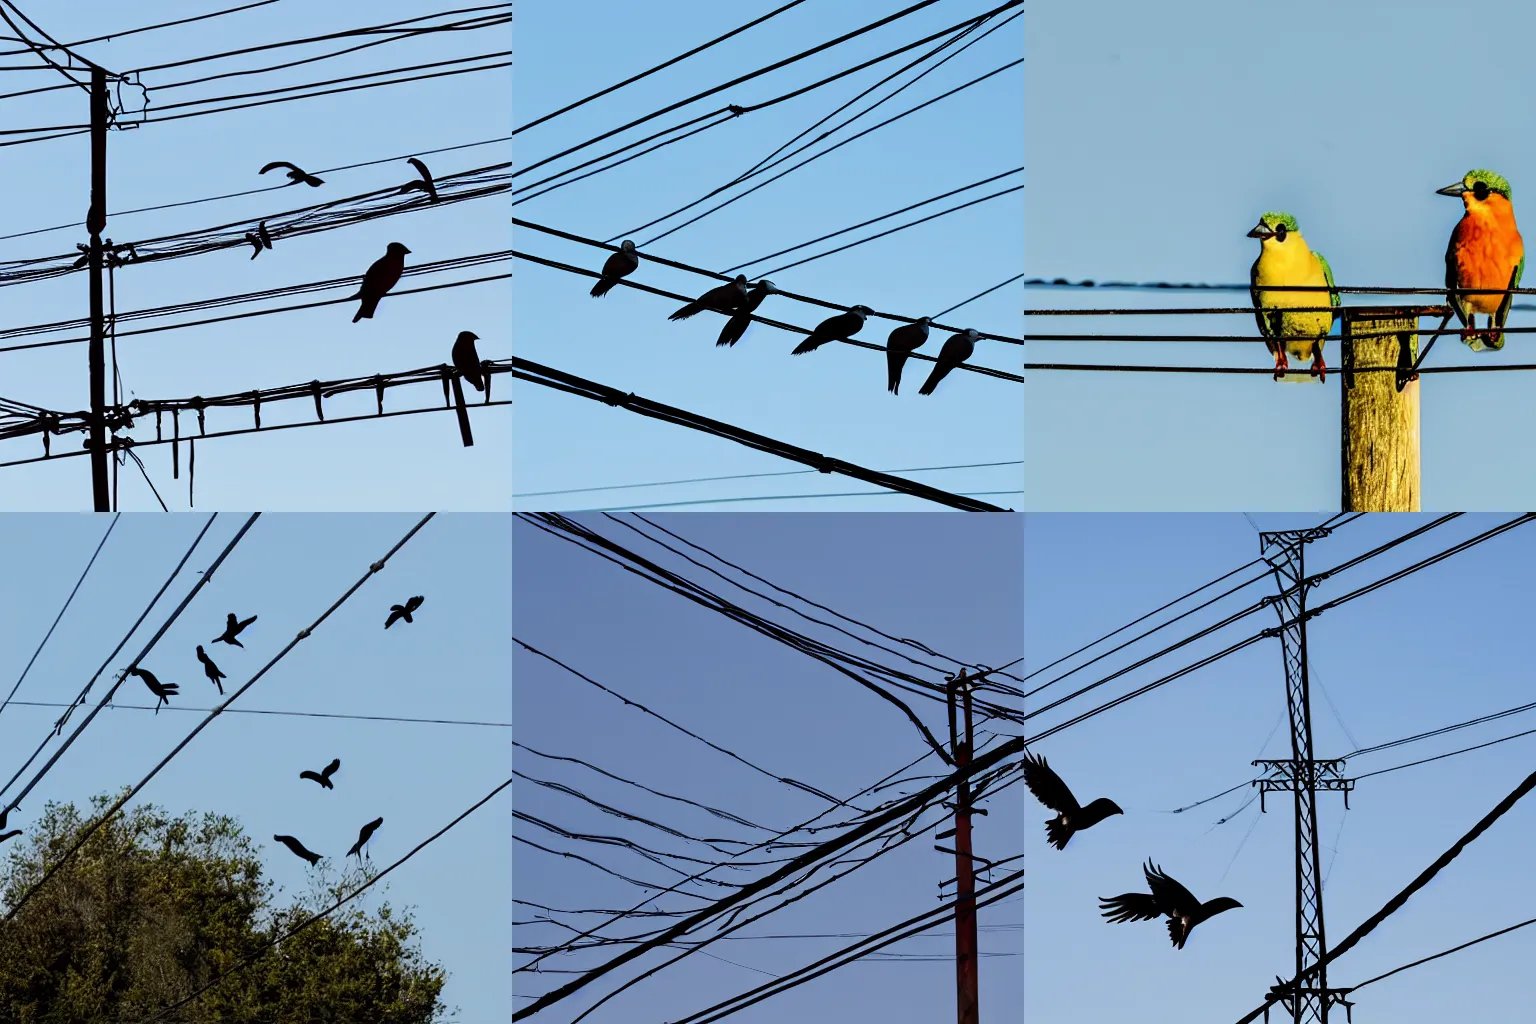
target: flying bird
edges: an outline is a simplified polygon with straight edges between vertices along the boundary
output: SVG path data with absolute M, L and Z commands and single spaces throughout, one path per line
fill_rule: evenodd
M 404 271 L 404 256 L 412 252 L 401 243 L 391 242 L 387 247 L 386 254 L 373 263 L 364 274 L 358 294 L 353 297 L 361 299 L 359 308 L 353 319 L 354 324 L 364 318 L 372 318 L 382 297 L 398 283 Z
M 341 762 L 338 758 L 333 760 L 318 773 L 308 770 L 301 771 L 298 776 L 302 779 L 309 779 L 319 784 L 324 789 L 335 789 L 330 777 L 339 769 Z
M 1105 918 L 1112 922 L 1152 920 L 1167 914 L 1169 935 L 1175 948 L 1182 949 L 1192 929 L 1200 923 L 1224 911 L 1242 907 L 1241 903 L 1229 897 L 1220 897 L 1202 904 L 1181 884 L 1163 872 L 1149 860 L 1143 869 L 1151 894 L 1129 893 L 1111 898 L 1101 898 L 1100 908 Z
M 384 628 L 388 629 L 395 622 L 402 619 L 408 623 L 413 623 L 412 615 L 424 602 L 424 597 L 418 595 L 408 599 L 404 605 L 396 604 L 390 606 L 390 612 L 387 618 Z
M 359 855 L 362 848 L 369 840 L 374 833 L 382 824 L 384 819 L 380 817 L 364 825 L 360 830 L 357 841 L 348 852 L 347 856 Z
M 689 318 L 706 309 L 724 313 L 733 313 L 740 307 L 747 297 L 747 278 L 743 275 L 737 275 L 733 281 L 710 290 L 670 315 L 668 319 L 673 321 Z
M 1085 806 L 1080 806 L 1068 787 L 1043 757 L 1026 752 L 1023 761 L 1024 780 L 1031 793 L 1048 808 L 1057 812 L 1057 817 L 1047 820 L 1045 824 L 1049 844 L 1063 851 L 1073 835 L 1094 825 L 1115 814 L 1123 814 L 1122 809 L 1108 798 L 1097 798 Z
M 257 232 L 247 232 L 245 236 L 246 241 L 252 245 L 254 250 L 250 259 L 254 260 L 263 250 L 272 248 L 272 241 L 264 220 L 258 224 Z
M 835 315 L 821 322 L 808 337 L 793 349 L 792 354 L 797 355 L 808 353 L 833 340 L 845 340 L 862 329 L 867 316 L 871 315 L 873 311 L 867 306 L 855 305 L 846 312 Z
M 223 642 L 244 648 L 237 638 L 241 632 L 258 618 L 254 615 L 244 620 L 239 620 L 234 613 L 228 613 L 225 630 L 221 635 L 210 642 Z
M 197 658 L 202 664 L 207 677 L 218 689 L 220 694 L 223 695 L 221 680 L 227 677 L 209 657 L 206 653 L 202 645 L 198 645 L 196 649 Z
M 888 337 L 887 353 L 888 371 L 888 391 L 897 395 L 904 365 L 911 353 L 925 343 L 929 334 L 930 317 L 923 317 L 917 323 L 903 324 L 891 331 Z
M 1473 169 L 1458 182 L 1436 193 L 1462 199 L 1465 213 L 1452 232 L 1445 257 L 1447 289 L 1513 289 L 1519 287 L 1524 265 L 1523 241 L 1517 227 L 1511 203 L 1511 190 L 1508 180 L 1487 169 Z M 1448 294 L 1448 302 L 1463 328 L 1475 328 L 1475 313 L 1485 313 L 1491 318 L 1488 332 L 1472 331 L 1462 337 L 1473 351 L 1499 351 L 1504 345 L 1502 331 L 1512 304 L 1513 294 L 1456 295 Z
M 602 275 L 589 292 L 592 297 L 601 297 L 607 294 L 620 279 L 635 271 L 638 267 L 639 261 L 634 242 L 627 239 L 621 242 L 620 249 L 609 256 L 602 269 Z
M 451 359 L 455 368 L 477 391 L 484 391 L 486 385 L 485 378 L 475 344 L 479 337 L 471 331 L 461 331 L 453 344 Z
M 755 311 L 769 294 L 777 293 L 778 289 L 771 281 L 763 280 L 753 284 L 748 291 L 741 305 L 722 328 L 716 344 L 720 346 L 733 346 L 743 337 L 751 322 L 751 313 Z
M 439 198 L 434 180 L 427 166 L 421 161 L 413 156 L 406 160 L 413 166 L 420 176 L 420 180 L 411 181 L 400 188 L 399 193 L 414 191 L 422 191 L 428 195 L 430 202 L 437 202 Z
M 1250 271 L 1250 291 L 1258 327 L 1274 360 L 1274 379 L 1281 380 L 1289 369 L 1288 357 L 1311 361 L 1310 373 L 1321 381 L 1327 379 L 1323 347 L 1335 319 L 1332 312 L 1286 312 L 1291 307 L 1339 306 L 1340 300 L 1330 265 L 1322 255 L 1310 249 L 1302 236 L 1296 218 L 1285 212 L 1269 211 L 1247 235 L 1260 240 L 1261 250 Z M 1299 288 L 1316 285 L 1317 291 L 1266 290 L 1265 286 Z
M 321 856 L 309 850 L 296 838 L 288 835 L 274 835 L 274 840 L 281 843 L 296 855 L 304 859 L 312 866 L 320 860 Z
M 977 330 L 968 328 L 964 332 L 952 335 L 944 341 L 935 365 L 928 378 L 918 391 L 923 395 L 932 395 L 938 384 L 957 366 L 969 359 L 974 351 L 974 345 L 981 335 Z
M 158 699 L 155 709 L 156 715 L 161 704 L 169 705 L 169 696 L 174 696 L 178 693 L 179 685 L 172 683 L 161 683 L 152 672 L 134 666 L 128 670 L 129 674 L 137 675 Z
M 286 177 L 293 182 L 301 182 L 312 187 L 317 187 L 323 184 L 323 180 L 306 172 L 294 164 L 284 161 L 273 161 L 262 167 L 259 173 L 264 174 L 272 170 L 280 168 L 287 169 Z

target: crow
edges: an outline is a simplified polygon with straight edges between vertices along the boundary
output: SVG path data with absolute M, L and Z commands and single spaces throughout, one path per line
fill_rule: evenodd
M 453 364 L 463 378 L 467 381 L 478 391 L 484 391 L 486 386 L 485 375 L 474 343 L 479 336 L 469 331 L 461 331 L 455 340 L 451 355 Z
M 252 245 L 254 250 L 250 259 L 254 260 L 264 248 L 270 250 L 273 245 L 264 220 L 258 224 L 258 230 L 254 232 L 247 232 L 245 236 L 246 241 Z
M 733 313 L 738 310 L 747 297 L 747 278 L 743 275 L 738 275 L 733 281 L 710 290 L 670 315 L 668 320 L 679 320 L 691 317 L 707 309 L 725 313 Z
M 410 191 L 422 191 L 428 194 L 430 202 L 438 202 L 439 198 L 433 177 L 425 164 L 417 158 L 412 157 L 406 159 L 415 168 L 420 176 L 421 180 L 412 181 L 403 186 L 399 191 L 403 193 Z
M 310 174 L 293 164 L 285 161 L 273 161 L 262 167 L 259 173 L 264 174 L 274 169 L 287 168 L 287 178 L 293 182 L 301 182 L 312 187 L 317 187 L 323 184 L 323 180 Z
M 364 845 L 367 844 L 373 834 L 382 824 L 384 819 L 380 817 L 364 825 L 360 830 L 357 841 L 348 852 L 347 856 L 359 855 Z
M 1097 798 L 1085 807 L 1080 806 L 1068 787 L 1048 765 L 1043 757 L 1026 753 L 1023 762 L 1024 780 L 1031 793 L 1048 808 L 1058 812 L 1057 817 L 1046 821 L 1047 841 L 1058 850 L 1063 850 L 1073 835 L 1094 825 L 1112 815 L 1124 813 L 1120 807 L 1107 798 Z
M 404 605 L 396 604 L 390 606 L 390 612 L 385 624 L 384 628 L 388 629 L 395 622 L 402 619 L 408 623 L 413 623 L 412 615 L 424 602 L 424 596 L 413 596 L 406 601 Z
M 241 632 L 258 618 L 254 615 L 244 620 L 239 620 L 234 613 L 228 613 L 225 630 L 220 636 L 213 639 L 210 643 L 223 642 L 243 648 L 243 644 L 236 639 Z
M 607 294 L 620 279 L 635 271 L 638 267 L 639 261 L 634 241 L 625 239 L 621 244 L 620 250 L 613 253 L 607 258 L 602 270 L 602 275 L 589 292 L 592 297 L 601 297 Z
M 944 342 L 935 365 L 928 378 L 918 391 L 922 395 L 931 395 L 942 380 L 957 366 L 963 363 L 971 357 L 974 351 L 974 343 L 979 337 L 979 332 L 969 328 L 961 333 L 953 334 Z
M 811 334 L 798 344 L 791 352 L 795 355 L 806 354 L 831 341 L 838 340 L 845 340 L 862 329 L 866 319 L 873 311 L 867 306 L 855 305 L 847 311 L 828 318 L 820 323 Z
M 308 850 L 297 838 L 287 835 L 274 835 L 274 840 L 283 844 L 296 855 L 304 859 L 312 866 L 322 859 L 320 855 Z
M 221 680 L 227 677 L 207 655 L 202 645 L 198 645 L 196 649 L 197 658 L 203 664 L 206 677 L 218 687 L 219 693 L 223 695 Z
M 326 789 L 335 789 L 330 778 L 339 768 L 341 763 L 339 759 L 334 759 L 323 769 L 318 773 L 306 769 L 299 774 L 300 779 L 310 779 Z
M 358 293 L 352 297 L 360 299 L 360 306 L 351 322 L 355 323 L 366 318 L 371 319 L 374 315 L 379 302 L 400 280 L 404 269 L 404 256 L 412 252 L 400 242 L 390 242 L 386 249 L 386 253 L 372 264 L 363 276 Z
M 1174 948 L 1182 949 L 1194 926 L 1222 912 L 1243 906 L 1230 897 L 1220 897 L 1202 904 L 1185 887 L 1148 861 L 1144 868 L 1145 877 L 1151 890 L 1151 894 L 1129 893 L 1111 898 L 1101 898 L 1100 908 L 1107 920 L 1114 922 L 1153 920 L 1166 914 L 1169 918 L 1168 929 Z
M 172 683 L 161 683 L 151 671 L 135 667 L 128 670 L 129 674 L 137 675 L 158 699 L 155 709 L 157 715 L 160 704 L 169 705 L 168 698 L 177 694 L 180 685 Z

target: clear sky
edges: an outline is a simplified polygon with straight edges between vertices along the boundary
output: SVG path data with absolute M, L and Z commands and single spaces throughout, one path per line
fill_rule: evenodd
M 508 136 L 510 68 L 144 125 L 108 136 L 108 207 L 114 212 L 280 185 L 280 172 L 256 174 L 270 160 L 287 160 L 313 171 Z M 351 324 L 353 306 L 337 305 L 119 339 L 118 358 L 127 398 L 183 398 L 406 370 L 445 362 L 459 330 L 474 330 L 484 360 L 510 355 L 510 285 L 501 281 L 383 300 L 376 319 Z M 431 493 L 433 507 L 496 510 L 509 506 L 509 409 L 501 406 L 474 414 L 476 445 L 463 449 L 452 414 L 429 414 L 224 439 L 198 445 L 196 507 L 316 510 L 410 509 Z M 285 240 L 252 262 L 246 247 L 122 269 L 115 275 L 118 312 L 362 274 L 392 240 L 408 245 L 412 265 L 507 249 L 504 195 Z M 323 81 L 510 49 L 510 26 L 419 36 L 276 72 L 172 88 L 171 84 L 240 69 L 280 64 L 357 45 L 356 37 L 145 73 L 151 115 L 172 103 Z M 114 72 L 425 15 L 442 8 L 416 0 L 383 0 L 369 5 L 283 3 L 81 47 Z M 3 236 L 75 221 L 72 229 L 0 241 L 0 261 L 56 256 L 82 242 L 89 191 L 88 136 L 7 147 L 0 185 L 12 199 L 0 224 Z M 104 233 L 119 243 L 272 215 L 409 181 L 416 173 L 404 160 L 321 175 L 326 183 L 110 219 Z M 85 344 L 0 353 L 0 396 L 66 412 L 89 403 Z M 43 29 L 64 42 L 238 5 L 162 0 L 135 14 L 122 4 L 83 0 L 79 3 L 20 5 Z M 0 483 L 0 507 L 32 509 L 87 509 L 91 498 L 88 459 L 7 468 Z M 87 316 L 88 276 L 83 272 L 3 291 L 6 328 Z M 88 113 L 85 93 L 69 89 L 6 100 L 2 129 L 83 122 Z M 169 445 L 139 451 L 171 510 L 187 508 L 186 449 L 182 449 L 181 480 L 172 480 Z M 511 149 L 505 142 L 423 158 L 437 177 L 509 160 Z M 131 461 L 119 476 L 122 509 L 160 507 Z M 386 410 L 430 406 L 443 400 L 437 383 L 391 390 Z M 0 70 L 0 92 L 62 84 L 56 71 Z M 312 403 L 297 400 L 263 407 L 263 425 L 313 420 Z M 327 416 L 364 415 L 375 408 L 371 390 L 326 400 Z M 172 322 L 338 297 L 339 291 L 169 318 Z M 251 427 L 250 409 L 210 411 L 208 431 Z M 41 456 L 41 442 L 33 437 L 0 445 L 0 462 Z M 416 286 L 507 271 L 501 263 L 414 279 Z M 54 441 L 54 452 L 78 449 L 78 434 Z M 5 69 L 39 63 L 32 57 L 5 57 Z M 154 437 L 152 417 L 133 432 L 136 438 Z M 77 330 L 3 344 L 83 335 Z M 135 111 L 139 90 L 125 90 L 124 101 Z M 188 415 L 182 434 L 197 429 Z
M 1278 973 L 1290 978 L 1294 963 L 1292 811 L 1285 794 L 1269 796 L 1265 815 L 1247 788 L 1180 815 L 1165 813 L 1256 777 L 1251 760 L 1289 756 L 1279 642 L 1264 641 L 1036 745 L 1082 800 L 1108 795 L 1127 812 L 1075 838 L 1063 853 L 1047 847 L 1041 822 L 1050 814 L 1031 799 L 1024 813 L 1029 878 L 1026 935 L 1026 1020 L 1234 1021 L 1259 1004 Z M 1528 581 L 1536 550 L 1536 532 L 1525 526 L 1316 617 L 1308 626 L 1316 756 L 1327 758 L 1529 702 Z M 1259 536 L 1241 515 L 1031 516 L 1026 521 L 1027 665 L 1038 668 L 1259 555 Z M 1338 795 L 1319 796 L 1327 935 L 1335 944 L 1417 875 L 1515 787 L 1533 769 L 1529 737 L 1359 781 L 1346 811 Z M 1536 807 L 1526 798 L 1330 970 L 1330 983 L 1342 988 L 1530 917 L 1529 852 L 1536 837 Z M 1518 1019 L 1536 992 L 1527 964 L 1536 948 L 1536 931 L 1525 929 L 1372 985 L 1356 994 L 1356 1022 Z M 1144 888 L 1140 866 L 1149 856 L 1204 901 L 1225 894 L 1245 904 L 1196 927 L 1184 951 L 1173 950 L 1162 923 L 1107 924 L 1098 914 L 1097 899 Z M 1333 578 L 1313 591 L 1314 607 L 1503 522 L 1507 516 L 1466 516 Z M 1030 734 L 1278 623 L 1268 609 L 1032 721 Z M 1267 579 L 1040 693 L 1025 704 L 1033 709 L 1276 591 Z M 1351 778 L 1533 728 L 1527 714 L 1348 760 Z M 1351 524 L 1308 549 L 1308 572 L 1324 570 L 1428 521 L 1426 516 L 1375 516 Z M 1316 516 L 1254 516 L 1264 530 L 1312 526 Z
M 590 179 L 514 206 L 517 217 L 599 240 L 632 236 L 644 252 L 715 270 L 758 259 L 741 273 L 769 276 L 779 287 L 833 302 L 912 316 L 932 315 L 1021 272 L 1022 192 L 1012 193 L 838 255 L 770 275 L 784 263 L 1020 183 L 1020 174 L 772 261 L 767 255 L 1023 165 L 1019 65 L 856 141 L 651 246 L 643 244 L 679 220 L 642 230 L 637 227 L 723 185 L 929 45 L 782 104 L 754 112 Z M 516 300 L 519 356 L 871 468 L 887 470 L 997 462 L 1013 465 L 913 474 L 928 483 L 965 494 L 1021 489 L 1021 384 L 956 370 L 930 398 L 916 394 L 932 363 L 909 363 L 899 397 L 887 393 L 884 354 L 836 344 L 790 359 L 797 337 L 756 324 L 732 350 L 716 350 L 719 315 L 667 322 L 677 303 L 620 286 L 599 301 L 588 297 L 591 279 L 520 261 Z M 514 484 L 520 508 L 598 508 L 738 497 L 870 492 L 876 488 L 847 478 L 778 477 L 627 490 L 538 495 L 533 492 L 796 470 L 797 466 L 724 440 L 520 382 Z M 781 5 L 763 0 L 741 5 L 669 0 L 645 5 L 604 5 L 600 15 L 580 4 L 537 2 L 519 5 L 516 123 L 522 124 L 688 50 Z M 883 0 L 807 3 L 674 67 L 517 136 L 518 164 L 525 166 L 678 100 L 841 35 L 908 6 Z M 719 106 L 765 101 L 989 10 L 995 3 L 941 3 L 787 68 L 726 91 L 552 166 L 551 171 Z M 1022 57 L 1023 18 L 1017 18 L 834 137 L 832 142 Z M 1022 290 L 1015 283 L 940 320 L 1018 338 Z M 920 499 L 888 495 L 745 503 L 731 508 L 885 511 L 926 506 Z M 519 228 L 519 250 L 599 270 L 607 252 Z M 645 262 L 635 280 L 692 297 L 715 283 L 695 275 Z M 762 314 L 811 328 L 833 311 L 770 296 Z M 982 340 L 974 360 L 1017 374 L 1019 347 Z M 871 319 L 858 337 L 883 345 L 895 322 Z M 944 336 L 934 332 L 922 351 L 936 355 Z M 1000 494 L 986 500 L 1014 508 L 1020 496 Z M 542 167 L 515 182 L 518 186 L 546 175 Z
M 922 754 L 922 739 L 900 711 L 818 662 L 634 576 L 523 521 L 516 521 L 514 636 L 766 769 L 846 798 Z M 947 514 L 814 516 L 758 513 L 738 515 L 662 514 L 648 519 L 775 583 L 899 637 L 913 638 L 946 655 L 999 667 L 1019 656 L 1022 621 L 1020 516 L 977 517 L 961 532 Z M 707 948 L 730 963 L 695 955 L 603 1005 L 588 1021 L 674 1020 L 755 986 L 850 944 L 852 937 L 770 939 L 753 936 L 876 932 L 935 906 L 939 882 L 953 877 L 953 857 L 934 852 L 930 832 L 798 903 Z M 618 776 L 780 828 L 806 820 L 827 803 L 768 779 L 517 647 L 514 695 L 517 740 L 544 753 L 582 758 Z M 954 1014 L 953 928 L 888 946 L 906 962 L 859 961 L 742 1011 L 732 1019 L 751 1022 L 852 1019 L 924 1024 Z M 514 896 L 566 910 L 634 905 L 641 891 L 588 865 L 515 844 Z M 513 765 L 522 773 L 575 786 L 592 797 L 697 836 L 738 838 L 751 831 L 680 804 L 648 796 L 578 765 L 549 761 L 517 749 Z M 582 515 L 583 524 L 761 614 L 819 639 L 939 681 L 943 675 L 908 664 L 741 592 L 609 519 Z M 1022 900 L 982 910 L 980 948 L 988 955 L 980 963 L 983 1019 L 1020 1019 L 1019 935 Z M 516 806 L 568 830 L 625 836 L 658 849 L 715 859 L 712 850 L 606 815 L 572 797 L 517 780 Z M 1019 853 L 1021 786 L 1015 785 L 985 803 L 991 814 L 976 821 L 976 853 L 997 860 Z M 550 848 L 580 853 L 642 881 L 680 878 L 628 851 L 555 837 L 527 823 L 516 833 Z M 547 943 L 567 934 L 546 924 L 515 928 L 518 946 Z M 569 978 L 565 974 L 519 975 L 519 995 L 537 994 Z M 612 947 L 555 959 L 559 970 L 583 970 L 612 954 Z M 910 697 L 930 729 L 945 728 L 944 703 Z M 607 991 L 601 981 L 549 1012 L 565 1021 L 590 1004 L 585 991 Z M 518 905 L 519 922 L 545 912 Z M 913 772 L 938 772 L 936 757 Z M 674 896 L 671 907 L 698 905 Z
M 1025 260 L 1030 278 L 1245 283 L 1259 243 L 1244 236 L 1265 210 L 1280 209 L 1295 215 L 1309 244 L 1326 255 L 1341 286 L 1442 286 L 1446 241 L 1462 210 L 1455 200 L 1433 194 L 1473 167 L 1493 168 L 1510 179 L 1517 216 L 1525 214 L 1536 172 L 1536 140 L 1515 121 L 1503 123 L 1536 84 L 1524 42 L 1533 19 L 1528 5 L 1502 0 L 1477 5 L 1474 25 L 1443 3 L 1339 4 L 1312 0 L 1286 5 L 1190 0 L 1172 7 L 1115 0 L 1030 5 L 1025 110 L 1030 161 Z M 1280 385 L 1265 376 L 1139 374 L 1035 371 L 1027 384 L 1027 507 L 1041 509 L 1312 510 L 1338 507 L 1339 385 Z M 1529 507 L 1536 492 L 1527 437 L 1536 429 L 1528 372 L 1422 377 L 1423 506 L 1438 509 Z M 1268 366 L 1270 357 L 1256 340 L 1248 344 L 1030 343 L 1028 361 Z M 1251 315 L 1236 316 L 1027 318 L 1033 333 L 1257 333 Z M 1030 288 L 1030 307 L 1245 306 L 1246 292 L 1139 292 Z M 1510 335 L 1502 354 L 1475 354 L 1454 340 L 1437 342 L 1429 365 L 1530 363 L 1530 335 Z M 1466 47 L 1477 68 L 1474 86 L 1433 63 L 1448 45 Z M 1472 110 L 1488 113 L 1487 128 L 1469 127 Z M 1528 327 L 1532 314 L 1517 309 L 1510 324 Z M 1339 362 L 1336 337 L 1326 348 L 1329 364 Z
M 509 531 L 503 515 L 444 514 L 431 521 L 368 583 L 173 759 L 137 798 L 176 813 L 212 811 L 233 815 L 264 851 L 264 871 L 291 895 L 305 891 L 307 866 L 270 838 L 289 833 L 328 857 L 333 875 L 362 824 L 381 814 L 386 819 L 370 845 L 375 866 L 388 865 L 507 778 L 507 728 L 236 713 L 241 709 L 508 722 Z M 396 543 L 419 517 L 396 514 L 349 516 L 271 514 L 262 517 L 141 664 L 181 689 L 172 706 L 211 709 L 218 699 L 194 655 L 199 642 L 227 675 L 226 691 L 241 685 Z M 360 898 L 360 905 L 413 908 L 425 955 L 450 971 L 442 998 L 463 1022 L 507 1019 L 508 792 L 503 792 Z M 69 702 L 100 666 L 204 525 L 204 515 L 145 516 L 125 513 L 61 623 L 16 694 L 17 701 Z M 0 536 L 0 558 L 10 584 L 0 598 L 0 699 L 9 693 L 104 533 L 106 516 L 13 515 Z M 131 678 L 9 820 L 25 830 L 51 799 L 88 807 L 89 797 L 135 783 L 201 720 L 191 712 L 132 710 L 154 703 L 144 685 Z M 241 525 L 244 516 L 221 514 L 164 598 L 91 691 L 99 699 Z M 61 709 L 12 704 L 0 716 L 7 779 L 50 730 Z M 259 617 L 241 636 L 246 649 L 210 644 L 230 611 Z M 381 629 L 389 606 L 417 593 L 427 598 L 412 623 Z M 299 770 L 321 768 L 334 756 L 343 762 L 329 793 L 297 777 Z

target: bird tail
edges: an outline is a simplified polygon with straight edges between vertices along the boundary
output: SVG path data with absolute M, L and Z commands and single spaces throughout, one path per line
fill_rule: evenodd
M 675 312 L 668 317 L 668 321 L 675 321 L 688 318 L 700 312 L 704 307 L 696 302 L 690 303 Z
M 906 354 L 896 351 L 888 351 L 888 389 L 891 394 L 899 394 L 899 386 L 903 368 L 906 360 Z
M 326 789 L 333 790 L 334 786 L 330 779 L 322 776 L 319 780 L 321 786 Z
M 374 298 L 364 298 L 352 321 L 354 323 L 358 322 L 362 319 L 367 318 L 371 319 L 376 311 L 378 300 Z
M 947 370 L 937 366 L 920 388 L 919 394 L 924 395 L 929 395 L 933 394 L 938 384 L 943 378 Z
M 823 341 L 812 336 L 807 338 L 798 345 L 792 350 L 792 354 L 797 355 L 809 353 L 820 347 Z
M 717 347 L 727 346 L 731 347 L 744 336 L 747 324 L 738 324 L 736 319 L 732 318 L 723 326 L 716 342 Z
M 1171 941 L 1176 949 L 1183 949 L 1189 933 L 1184 927 L 1182 920 L 1176 917 L 1171 917 L 1166 921 Z
M 1074 833 L 1072 829 L 1059 817 L 1046 821 L 1045 826 L 1048 838 L 1048 843 L 1059 850 L 1064 850 L 1069 840 Z
M 604 277 L 595 282 L 589 294 L 593 297 L 601 297 L 607 294 L 617 282 L 617 279 L 612 279 Z

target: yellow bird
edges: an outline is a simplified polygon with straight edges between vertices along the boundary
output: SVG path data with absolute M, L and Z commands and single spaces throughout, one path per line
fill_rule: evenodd
M 1287 308 L 1337 306 L 1340 302 L 1331 268 L 1322 255 L 1311 250 L 1300 233 L 1296 218 L 1286 213 L 1273 211 L 1265 213 L 1247 236 L 1261 239 L 1261 253 L 1251 268 L 1250 291 L 1260 332 L 1266 339 L 1266 346 L 1275 358 L 1275 380 L 1282 379 L 1289 368 L 1287 356 L 1311 360 L 1311 374 L 1324 381 L 1326 370 L 1322 346 L 1333 325 L 1333 312 L 1286 312 Z M 1299 289 L 1315 285 L 1319 290 L 1265 290 L 1265 286 Z

